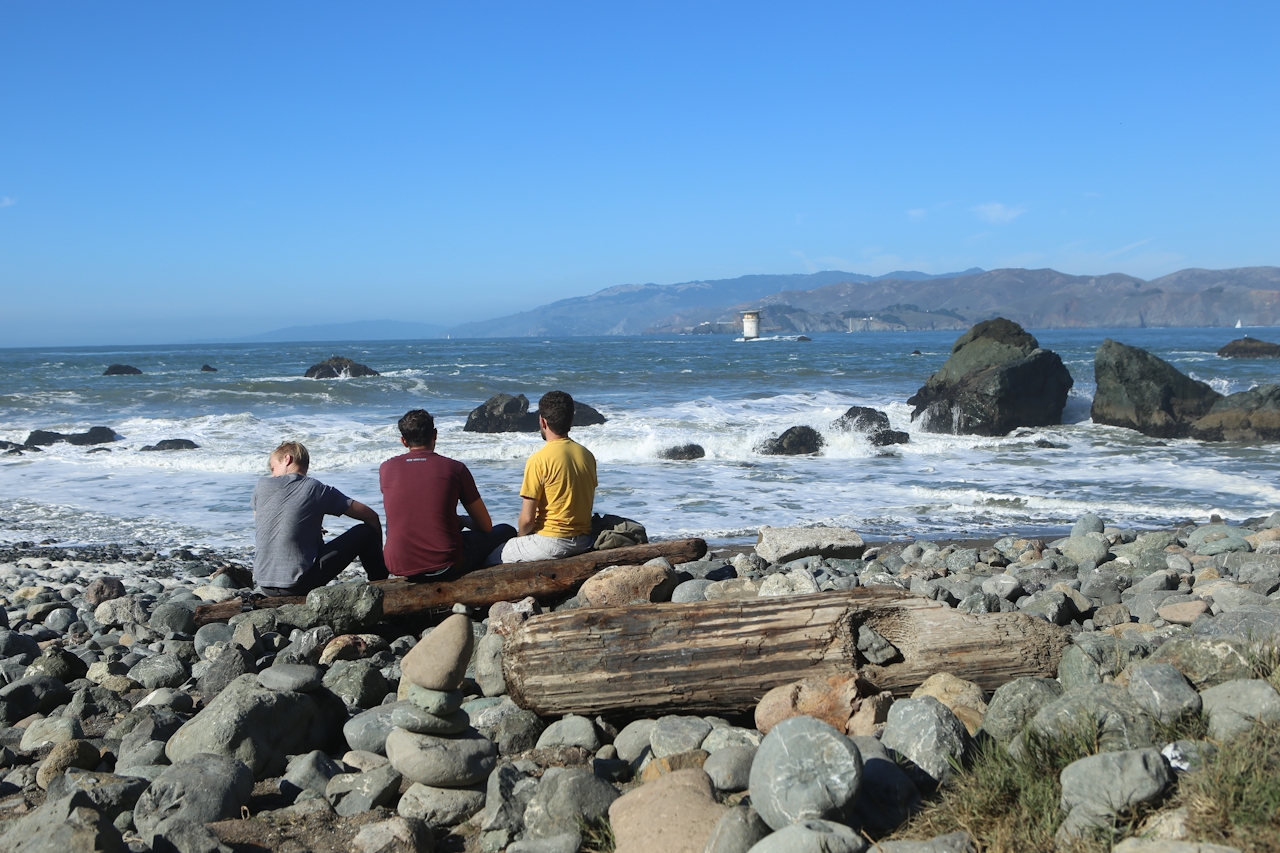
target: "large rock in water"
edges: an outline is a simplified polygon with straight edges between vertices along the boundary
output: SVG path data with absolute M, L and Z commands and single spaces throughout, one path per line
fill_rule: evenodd
M 91 427 L 86 433 L 65 434 L 43 430 L 35 430 L 30 433 L 24 443 L 25 446 L 47 446 L 60 442 L 64 442 L 78 446 L 82 446 L 108 443 L 117 440 L 113 428 L 102 426 Z
M 1280 440 L 1280 385 L 1268 384 L 1222 398 L 1214 403 L 1208 414 L 1193 423 L 1190 430 L 1191 437 L 1206 441 L 1271 441 Z
M 326 379 L 339 378 L 349 378 L 381 375 L 375 370 L 345 357 L 334 356 L 309 368 L 305 374 L 306 378 Z
M 469 414 L 463 431 L 490 433 L 513 432 L 537 432 L 539 428 L 539 416 L 537 410 L 529 411 L 529 400 L 523 395 L 496 394 Z M 607 420 L 600 412 L 580 401 L 575 401 L 572 426 L 579 427 L 603 424 Z
M 1165 361 L 1144 350 L 1107 339 L 1099 346 L 1095 356 L 1096 391 L 1090 412 L 1095 423 L 1125 427 L 1153 437 L 1164 438 L 1188 437 L 1193 422 L 1208 414 L 1222 396 L 1206 384 L 1189 378 Z
M 825 444 L 823 436 L 811 427 L 801 425 L 789 428 L 778 437 L 768 439 L 760 443 L 756 448 L 758 452 L 764 455 L 807 455 L 819 452 Z
M 905 432 L 892 430 L 888 416 L 884 412 L 868 407 L 852 406 L 843 415 L 832 423 L 832 429 L 844 432 L 858 432 L 864 434 L 872 445 L 878 447 L 909 442 L 909 435 Z
M 949 359 L 908 402 L 914 407 L 912 420 L 919 418 L 924 429 L 931 432 L 1004 436 L 1015 428 L 1058 424 L 1073 380 L 1057 354 L 1040 348 L 1036 339 L 1011 320 L 997 318 L 977 324 L 955 342 Z
M 1257 339 L 1247 337 L 1229 342 L 1217 351 L 1217 356 L 1231 358 L 1280 358 L 1280 345 Z
M 125 375 L 142 375 L 142 371 L 134 366 L 122 364 L 111 364 L 103 373 L 104 376 Z

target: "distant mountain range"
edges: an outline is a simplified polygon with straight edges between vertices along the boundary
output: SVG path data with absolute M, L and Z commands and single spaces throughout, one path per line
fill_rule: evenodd
M 249 336 L 229 339 L 235 343 L 272 342 L 313 342 L 391 340 L 411 340 L 444 337 L 448 331 L 447 327 L 433 324 L 386 320 L 374 320 L 343 323 L 287 327 Z
M 1234 326 L 1238 321 L 1250 326 L 1280 325 L 1280 266 L 1219 270 L 1187 269 L 1149 281 L 1118 273 L 1099 276 L 1073 276 L 1050 269 L 971 270 L 941 275 L 902 271 L 876 277 L 830 270 L 809 275 L 754 275 L 731 279 L 663 285 L 621 285 L 488 321 L 463 325 L 450 330 L 453 337 L 494 337 L 628 335 L 647 333 L 741 333 L 740 310 L 762 309 L 762 333 L 944 329 L 964 329 L 984 319 L 1002 315 L 1030 329 Z
M 588 296 L 565 299 L 528 311 L 487 321 L 464 324 L 451 330 L 453 337 L 593 336 L 598 335 L 633 335 L 672 325 L 672 318 L 695 317 L 702 319 L 721 316 L 730 307 L 747 300 L 760 300 L 777 294 L 804 291 L 845 282 L 873 283 L 893 280 L 917 282 L 951 278 L 983 272 L 976 269 L 936 276 L 914 271 L 900 271 L 876 277 L 838 271 L 825 271 L 811 274 L 767 275 L 749 275 L 731 279 L 687 282 L 669 285 L 647 284 L 613 286 Z

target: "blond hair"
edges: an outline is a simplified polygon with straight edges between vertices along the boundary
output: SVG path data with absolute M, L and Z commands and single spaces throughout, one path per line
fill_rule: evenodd
M 309 468 L 309 453 L 307 449 L 302 443 L 294 441 L 285 441 L 271 453 L 270 458 L 279 459 L 287 455 L 292 456 L 294 463 L 302 473 L 306 473 Z

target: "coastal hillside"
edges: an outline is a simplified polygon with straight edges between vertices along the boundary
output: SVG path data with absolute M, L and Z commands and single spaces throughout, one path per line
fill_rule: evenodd
M 685 282 L 671 285 L 631 284 L 610 287 L 588 296 L 568 298 L 527 311 L 490 320 L 465 324 L 450 330 L 453 337 L 497 337 L 626 335 L 641 334 L 675 316 L 717 316 L 730 306 L 784 292 L 807 291 L 842 282 L 873 283 L 883 281 L 925 281 L 981 272 L 974 268 L 962 274 L 953 273 L 936 276 L 914 271 L 898 271 L 877 277 L 839 271 L 824 271 L 811 274 L 749 275 L 731 279 Z
M 939 276 L 900 272 L 874 278 L 832 270 L 809 275 L 747 276 L 736 279 L 663 285 L 626 285 L 608 288 L 590 296 L 566 299 L 525 312 L 452 329 L 457 337 L 628 335 L 644 333 L 741 333 L 740 310 L 762 308 L 762 331 L 780 333 L 905 330 L 960 330 L 982 320 L 1001 315 L 1032 329 L 1074 328 L 1219 327 L 1280 325 L 1280 267 L 1254 267 L 1223 270 L 1187 269 L 1149 281 L 1119 273 L 1097 276 L 1075 276 L 1049 269 L 972 270 Z

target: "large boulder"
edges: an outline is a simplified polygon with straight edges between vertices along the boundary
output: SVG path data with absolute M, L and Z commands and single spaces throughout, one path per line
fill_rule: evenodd
M 253 775 L 242 762 L 216 754 L 198 754 L 164 769 L 140 797 L 133 812 L 135 824 L 144 841 L 150 842 L 155 834 L 169 825 L 192 823 L 202 824 L 241 816 L 241 809 L 248 801 L 253 789 Z
M 1224 397 L 1215 402 L 1207 414 L 1193 423 L 1190 430 L 1191 437 L 1206 441 L 1274 441 L 1280 438 L 1280 385 L 1268 384 Z
M 1057 354 L 1040 348 L 1036 339 L 1011 320 L 998 318 L 977 324 L 955 342 L 950 358 L 907 402 L 913 406 L 912 420 L 919 418 L 923 428 L 929 432 L 999 436 L 1021 427 L 1053 425 L 1059 423 L 1073 380 Z
M 501 393 L 490 398 L 485 403 L 471 411 L 464 426 L 464 431 L 487 433 L 520 432 L 537 432 L 539 428 L 539 416 L 536 410 L 530 412 L 528 399 L 522 394 L 514 396 Z M 575 400 L 572 426 L 577 427 L 603 424 L 607 420 L 597 409 Z
M 116 432 L 111 428 L 103 426 L 91 427 L 87 432 L 82 433 L 64 434 L 52 431 L 40 430 L 35 430 L 30 433 L 24 443 L 26 447 L 41 446 L 47 446 L 60 442 L 64 442 L 78 446 L 83 446 L 109 443 L 117 440 Z
M 142 371 L 132 365 L 120 364 L 112 364 L 107 367 L 103 374 L 104 376 L 127 375 L 142 375 Z
M 202 710 L 181 727 L 167 742 L 165 754 L 174 764 L 205 752 L 242 760 L 258 779 L 283 774 L 287 764 L 287 757 L 319 749 L 329 752 L 337 752 L 347 714 L 342 701 L 324 689 L 305 693 L 273 690 L 259 685 L 257 675 L 245 674 L 234 680 Z
M 334 356 L 312 366 L 305 373 L 306 378 L 326 379 L 363 377 L 380 375 L 376 370 L 345 357 Z
M 1222 396 L 1205 383 L 1187 377 L 1170 364 L 1144 350 L 1106 338 L 1095 353 L 1095 371 L 1096 389 L 1091 411 L 1094 423 L 1125 427 L 1153 437 L 1166 438 L 1186 437 L 1190 434 L 1192 423 L 1206 415 Z
M 1217 351 L 1217 356 L 1231 358 L 1280 358 L 1280 345 L 1248 337 L 1229 342 Z

